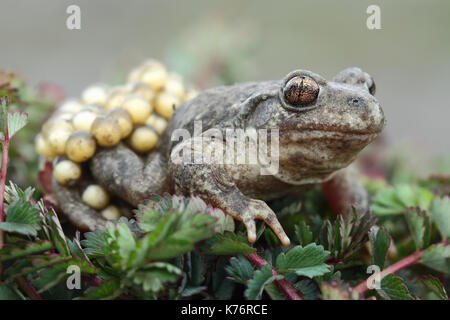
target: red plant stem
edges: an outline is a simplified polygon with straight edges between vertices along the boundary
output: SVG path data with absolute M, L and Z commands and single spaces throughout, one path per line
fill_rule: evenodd
M 5 139 L 2 143 L 2 152 L 0 178 L 0 222 L 4 222 L 4 195 L 6 180 L 8 160 L 9 142 L 7 121 L 5 121 Z M 0 249 L 3 248 L 4 239 L 3 238 L 4 235 L 2 230 L 0 230 Z
M 385 276 L 389 274 L 393 274 L 401 270 L 419 262 L 422 256 L 424 251 L 417 251 L 410 255 L 400 260 L 394 264 L 383 270 L 380 274 L 381 280 Z M 357 292 L 360 297 L 362 295 L 368 290 L 367 283 L 369 279 L 376 276 L 376 273 L 366 280 L 362 282 L 352 289 L 353 292 Z
M 276 285 L 283 291 L 289 300 L 302 300 L 302 299 L 297 293 L 295 288 L 285 279 L 280 279 L 282 280 L 275 280 Z M 252 253 L 245 256 L 248 260 L 256 265 L 256 266 L 261 267 L 265 265 L 269 265 L 267 261 L 266 261 L 257 254 L 256 253 Z M 279 274 L 272 266 L 272 275 L 277 275 Z
M 17 280 L 19 287 L 23 290 L 25 294 L 33 300 L 42 300 L 42 298 L 33 286 L 28 280 L 26 280 L 24 276 L 20 276 Z

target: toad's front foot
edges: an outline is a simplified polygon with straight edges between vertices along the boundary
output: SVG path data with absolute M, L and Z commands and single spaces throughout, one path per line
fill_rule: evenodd
M 290 245 L 290 241 L 278 220 L 276 215 L 264 201 L 249 198 L 240 191 L 222 165 L 214 164 L 197 164 L 193 163 L 189 164 L 175 163 L 171 161 L 169 167 L 169 171 L 173 180 L 176 193 L 181 193 L 187 195 L 193 194 L 201 198 L 215 207 L 222 209 L 225 213 L 229 214 L 235 219 L 244 223 L 247 230 L 248 240 L 252 243 L 256 241 L 256 232 L 255 219 L 263 220 L 274 232 L 284 246 Z M 195 154 L 199 150 L 191 150 Z M 189 140 L 186 144 L 191 144 Z

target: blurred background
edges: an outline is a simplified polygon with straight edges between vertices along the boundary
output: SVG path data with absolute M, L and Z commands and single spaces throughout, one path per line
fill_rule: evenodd
M 389 150 L 405 150 L 403 161 L 435 161 L 434 170 L 449 171 L 450 166 L 446 160 L 450 155 L 450 18 L 450 2 L 445 0 L 349 1 L 320 0 L 308 1 L 232 0 L 222 1 L 200 0 L 183 1 L 163 0 L 144 1 L 140 0 L 125 1 L 111 0 L 82 1 L 76 0 L 42 0 L 36 1 L 0 0 L 0 69 L 17 72 L 32 85 L 50 84 L 59 86 L 67 96 L 78 97 L 83 88 L 95 82 L 120 83 L 131 69 L 150 57 L 156 58 L 200 88 L 251 80 L 279 79 L 295 68 L 309 69 L 330 79 L 342 69 L 352 66 L 359 66 L 374 77 L 377 88 L 377 96 L 386 113 L 387 123 L 383 139 Z M 381 9 L 381 30 L 370 30 L 366 27 L 367 7 L 376 3 Z M 81 30 L 66 29 L 67 7 L 74 4 L 81 8 Z M 31 158 L 33 153 L 31 143 L 27 150 L 27 141 L 33 138 L 23 135 L 22 156 Z M 35 113 L 41 116 L 49 111 L 43 107 Z

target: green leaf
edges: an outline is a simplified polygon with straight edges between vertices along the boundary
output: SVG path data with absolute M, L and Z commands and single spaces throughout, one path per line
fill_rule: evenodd
M 324 250 L 323 246 L 312 243 L 305 247 L 297 246 L 285 253 L 280 253 L 276 260 L 277 269 L 280 273 L 293 272 L 300 276 L 306 276 L 310 278 L 323 275 L 330 271 L 330 266 L 324 263 L 330 255 L 329 251 Z
M 254 270 L 254 267 L 244 256 L 240 255 L 237 257 L 232 257 L 230 260 L 230 265 L 226 267 L 226 271 L 229 277 L 235 282 L 243 284 L 251 278 Z
M 116 298 L 123 293 L 123 289 L 120 286 L 120 280 L 116 278 L 112 278 L 112 279 L 102 282 L 99 287 L 91 287 L 85 292 L 85 296 L 77 299 L 84 300 L 112 300 Z
M 230 300 L 234 289 L 234 283 L 230 280 L 226 278 L 226 270 L 225 270 L 228 259 L 224 257 L 219 257 L 218 262 L 217 262 L 213 273 L 212 286 L 215 298 L 219 300 Z
M 19 130 L 20 130 L 27 124 L 28 120 L 28 114 L 25 112 L 15 111 L 13 112 L 9 112 L 8 115 L 8 132 L 10 140 Z
M 409 293 L 407 288 L 403 281 L 400 277 L 395 276 L 391 274 L 389 274 L 382 278 L 381 283 L 381 289 L 376 291 L 385 299 L 390 300 L 412 300 L 413 298 Z
M 295 225 L 295 233 L 298 241 L 300 245 L 305 246 L 312 242 L 313 236 L 309 226 L 304 222 L 299 223 L 301 224 Z
M 217 234 L 205 244 L 204 253 L 212 255 L 231 255 L 244 254 L 244 255 L 256 252 L 256 249 L 250 246 L 246 238 L 240 235 L 236 235 L 232 233 L 228 232 L 223 235 Z
M 5 97 L 0 97 L 0 139 L 3 140 L 5 139 L 6 122 L 7 116 L 7 108 L 9 103 L 8 96 L 3 96 Z
M 6 222 L 0 223 L 0 229 L 9 232 L 15 232 L 20 234 L 27 235 L 36 236 L 37 232 L 40 228 L 39 224 L 40 220 L 39 214 L 37 209 L 32 206 L 29 202 L 20 199 L 9 206 L 7 211 Z
M 448 239 L 450 238 L 450 197 L 444 197 L 442 198 L 435 198 L 432 204 L 429 212 L 432 218 L 435 222 L 437 227 L 442 235 L 443 238 Z
M 85 249 L 85 253 L 90 256 L 95 257 L 103 256 L 107 252 L 108 244 L 105 238 L 105 230 L 97 229 L 93 232 L 88 232 L 84 234 L 85 239 L 80 241 Z
M 53 248 L 53 244 L 49 241 L 41 240 L 37 240 L 33 242 L 22 241 L 24 242 L 17 242 L 14 244 L 9 244 L 5 245 L 3 249 L 0 250 L 0 261 L 4 261 L 21 258 L 25 256 L 39 253 L 44 252 Z
M 446 244 L 437 244 L 429 247 L 425 250 L 421 258 L 420 262 L 425 265 L 431 268 L 444 273 L 450 274 L 450 245 Z
M 298 281 L 294 286 L 301 294 L 304 299 L 309 300 L 317 300 L 319 297 L 319 292 L 316 286 L 312 280 L 307 279 L 303 279 L 303 280 Z
M 90 266 L 86 261 L 70 260 L 71 261 L 56 264 L 48 268 L 41 271 L 36 279 L 33 283 L 37 288 L 39 293 L 43 292 L 52 288 L 62 282 L 66 280 L 71 274 L 67 273 L 68 267 L 75 265 L 79 267 L 81 274 L 94 274 L 98 273 L 98 270 Z
M 164 287 L 164 283 L 169 282 L 173 282 L 181 276 L 182 272 L 180 269 L 168 263 L 164 262 L 155 262 L 149 264 L 144 268 L 140 271 L 136 272 L 133 276 L 133 280 L 134 284 L 141 285 L 143 290 L 146 291 L 158 292 Z
M 423 278 L 421 281 L 424 285 L 436 295 L 439 299 L 444 300 L 449 300 L 447 293 L 444 287 L 437 277 L 435 277 L 430 275 Z
M 0 285 L 0 301 L 3 300 L 21 300 L 21 299 L 12 289 L 5 285 L 1 284 Z
M 52 209 L 48 211 L 48 215 L 47 220 L 48 220 L 48 224 L 52 232 L 49 234 L 51 234 L 51 238 L 55 246 L 59 253 L 65 256 L 69 256 L 71 255 L 67 241 L 63 230 L 55 211 L 51 208 Z
M 372 253 L 372 265 L 376 265 L 379 266 L 380 270 L 383 270 L 385 265 L 387 254 L 389 247 L 390 243 L 390 239 L 389 232 L 384 228 L 372 227 L 370 231 L 370 235 L 369 236 L 371 245 Z
M 431 233 L 431 223 L 429 217 L 425 211 L 420 211 L 420 209 L 416 207 L 417 208 L 409 208 L 405 213 L 406 220 L 408 224 L 409 229 L 413 238 L 417 248 L 421 249 L 425 247 L 429 244 L 429 236 Z
M 320 231 L 318 239 L 319 243 L 325 247 L 338 262 L 338 264 L 346 264 L 362 247 L 363 249 L 368 238 L 368 234 L 371 227 L 375 225 L 376 219 L 370 212 L 366 212 L 363 214 L 359 214 L 354 210 L 352 215 L 348 215 L 344 218 L 343 216 L 338 216 L 333 224 L 329 221 L 324 222 Z
M 253 278 L 248 281 L 248 287 L 245 292 L 245 295 L 248 300 L 259 300 L 265 287 L 265 286 L 278 279 L 282 279 L 284 276 L 280 275 L 273 276 L 271 267 L 267 266 L 262 266 L 261 270 L 257 270 L 254 274 Z
M 377 193 L 373 200 L 373 204 L 371 208 L 374 214 L 378 216 L 383 216 L 398 215 L 404 212 L 406 208 L 419 206 L 423 211 L 428 209 L 433 198 L 433 194 L 425 188 L 414 187 L 406 184 L 400 184 L 393 187 L 384 189 Z
M 287 298 L 283 291 L 273 282 L 266 285 L 265 288 L 266 293 L 269 295 L 272 300 L 287 300 Z

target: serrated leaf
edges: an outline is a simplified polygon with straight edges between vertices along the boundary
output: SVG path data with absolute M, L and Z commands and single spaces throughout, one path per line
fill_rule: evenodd
M 105 254 L 105 250 L 108 246 L 105 237 L 105 231 L 101 229 L 97 229 L 93 232 L 88 232 L 84 234 L 85 239 L 80 241 L 85 249 L 85 253 L 90 256 L 95 257 L 103 256 Z
M 226 274 L 225 267 L 227 263 L 228 259 L 224 257 L 219 257 L 218 261 L 216 264 L 215 269 L 213 274 L 212 285 L 213 290 L 215 298 L 219 300 L 229 300 L 232 295 L 234 287 L 234 283 L 230 280 L 226 278 Z
M 230 260 L 230 265 L 226 267 L 226 271 L 229 277 L 235 282 L 243 284 L 250 279 L 254 271 L 254 267 L 244 256 L 240 255 L 237 257 L 232 257 Z
M 450 274 L 450 245 L 446 244 L 438 244 L 428 247 L 423 253 L 420 262 L 428 267 L 447 274 Z
M 64 281 L 72 274 L 67 273 L 68 267 L 75 265 L 79 267 L 81 274 L 95 274 L 99 271 L 92 267 L 85 261 L 72 260 L 64 263 L 59 263 L 41 271 L 38 273 L 38 277 L 36 279 L 33 283 L 38 290 L 39 293 L 46 291 Z
M 371 227 L 375 225 L 377 219 L 369 212 L 360 215 L 354 210 L 352 215 L 347 215 L 346 217 L 338 216 L 332 225 L 329 220 L 324 222 L 320 231 L 318 239 L 319 243 L 325 247 L 339 264 L 345 264 L 353 257 L 354 257 L 359 250 L 364 247 L 368 237 L 368 233 Z
M 5 97 L 0 97 L 0 139 L 3 140 L 5 139 L 6 124 L 7 114 L 7 107 L 9 103 L 8 96 L 3 96 Z
M 330 266 L 324 263 L 330 255 L 329 251 L 324 250 L 323 246 L 312 243 L 304 247 L 297 246 L 285 253 L 279 254 L 276 260 L 277 269 L 280 273 L 293 272 L 300 276 L 306 276 L 310 278 L 323 275 L 330 271 Z
M 294 287 L 301 293 L 302 297 L 306 300 L 317 300 L 319 297 L 319 292 L 313 280 L 305 279 L 295 283 Z
M 28 120 L 28 114 L 25 112 L 15 111 L 13 112 L 9 112 L 8 115 L 8 132 L 10 140 L 19 130 L 20 130 L 27 124 Z
M 387 254 L 389 247 L 390 243 L 390 239 L 389 232 L 384 228 L 379 228 L 375 226 L 371 228 L 369 237 L 370 239 L 372 255 L 372 265 L 375 265 L 379 266 L 380 270 L 383 270 L 385 265 Z
M 430 229 L 431 227 L 429 218 L 425 211 L 422 211 L 418 208 L 410 208 L 405 212 L 405 217 L 408 224 L 409 229 L 413 238 L 417 248 L 421 249 L 428 245 L 429 241 L 426 236 L 430 234 Z
M 69 257 L 66 257 L 55 254 L 49 254 L 51 255 L 28 256 L 19 261 L 15 262 L 11 267 L 6 270 L 8 277 L 7 282 L 14 281 L 17 277 L 27 275 L 31 273 L 37 272 L 46 268 L 48 268 L 59 263 L 67 262 L 73 260 Z
M 123 293 L 123 291 L 120 286 L 120 283 L 119 279 L 113 278 L 103 282 L 97 287 L 91 287 L 85 292 L 85 296 L 77 299 L 84 300 L 112 300 L 116 298 Z
M 444 287 L 440 281 L 439 280 L 439 279 L 433 276 L 429 275 L 421 279 L 421 282 L 439 298 L 439 299 L 444 300 L 449 300 L 447 293 Z
M 266 293 L 269 295 L 272 300 L 287 300 L 286 296 L 282 291 L 274 282 L 267 284 L 264 289 L 265 289 Z
M 0 261 L 4 261 L 21 258 L 25 256 L 39 253 L 44 252 L 53 248 L 53 244 L 49 241 L 43 240 L 37 240 L 33 242 L 26 242 L 26 241 L 13 244 L 13 245 L 6 244 L 4 248 L 0 250 Z
M 241 236 L 238 236 L 232 233 L 227 232 L 223 235 L 218 234 L 208 241 L 205 245 L 204 253 L 212 255 L 229 255 L 244 254 L 244 255 L 256 252 L 256 249 L 249 245 L 247 239 Z
M 146 267 L 137 272 L 133 274 L 133 283 L 140 285 L 144 291 L 148 291 L 157 292 L 163 288 L 164 283 L 168 282 L 172 282 L 176 280 L 181 276 L 182 272 L 180 269 L 168 263 L 164 262 L 154 262 L 144 266 Z
M 245 295 L 248 300 L 259 300 L 265 287 L 265 286 L 269 284 L 275 280 L 283 279 L 283 275 L 272 275 L 272 271 L 271 267 L 267 266 L 263 266 L 260 270 L 255 271 L 253 278 L 248 281 L 247 290 L 246 288 Z
M 437 227 L 439 230 L 443 238 L 448 239 L 450 238 L 450 197 L 444 197 L 442 198 L 435 198 L 431 205 L 430 212 L 429 210 L 430 215 L 435 222 Z
M 400 277 L 395 276 L 391 274 L 389 274 L 382 278 L 381 283 L 381 289 L 376 291 L 385 299 L 390 300 L 412 300 L 413 298 L 409 293 L 407 288 L 403 281 Z
M 204 281 L 205 266 L 203 261 L 203 257 L 201 255 L 194 251 L 193 251 L 187 255 L 190 255 L 190 265 L 189 276 L 190 280 L 189 283 L 191 287 L 200 287 L 200 284 Z
M 400 184 L 393 187 L 384 189 L 377 193 L 373 201 L 371 208 L 374 214 L 378 216 L 383 216 L 398 215 L 404 212 L 407 207 L 419 207 L 424 210 L 428 209 L 433 198 L 433 194 L 425 188 L 414 187 L 410 185 Z
M 305 246 L 312 242 L 313 236 L 309 226 L 304 222 L 299 223 L 301 224 L 295 225 L 295 231 L 296 237 L 299 243 L 299 245 Z
M 50 233 L 51 235 L 52 240 L 58 252 L 65 256 L 70 256 L 70 252 L 64 232 L 55 211 L 51 208 L 52 209 L 48 211 L 48 215 L 47 220 L 48 220 L 48 224 L 52 232 Z
M 8 207 L 7 214 L 5 222 L 0 223 L 0 229 L 9 232 L 15 232 L 20 234 L 27 235 L 36 236 L 37 232 L 40 228 L 40 219 L 39 214 L 37 209 L 32 206 L 29 202 L 20 199 L 13 203 Z
M 3 284 L 0 284 L 0 301 L 3 300 L 21 300 L 21 299 L 12 289 L 7 286 Z

